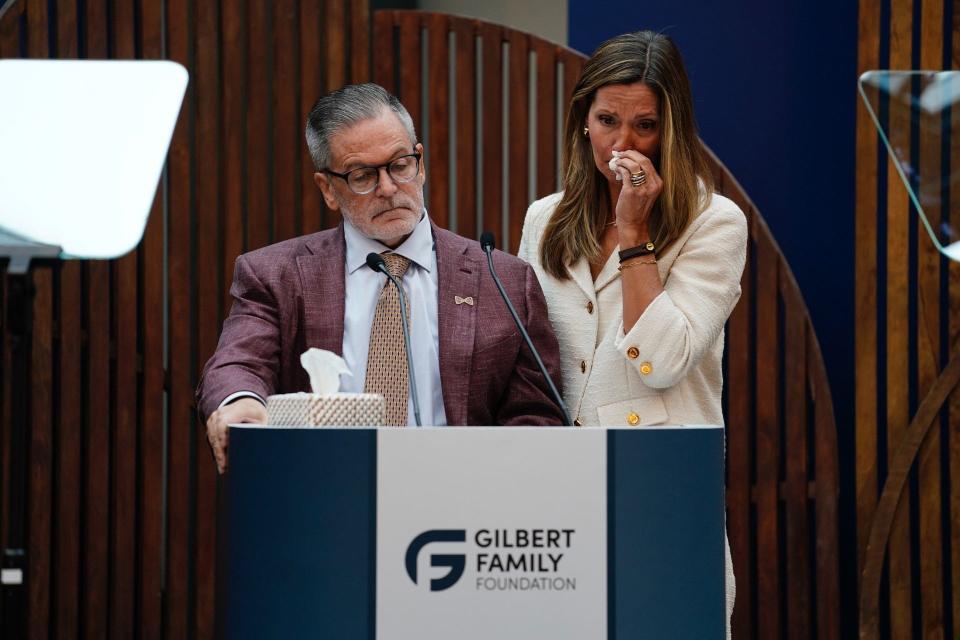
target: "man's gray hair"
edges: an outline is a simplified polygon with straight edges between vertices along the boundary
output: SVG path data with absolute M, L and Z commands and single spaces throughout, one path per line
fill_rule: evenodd
M 362 121 L 380 116 L 384 109 L 392 110 L 408 132 L 413 147 L 418 143 L 412 119 L 408 112 L 398 99 L 382 87 L 373 83 L 366 83 L 346 86 L 322 97 L 316 102 L 307 119 L 305 131 L 307 145 L 317 171 L 329 168 L 331 160 L 329 141 L 331 137 L 346 128 Z

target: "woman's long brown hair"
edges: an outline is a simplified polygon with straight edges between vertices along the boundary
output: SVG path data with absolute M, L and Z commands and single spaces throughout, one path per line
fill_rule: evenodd
M 649 31 L 639 31 L 618 36 L 604 42 L 587 62 L 573 91 L 567 117 L 564 142 L 564 158 L 563 195 L 547 225 L 539 247 L 540 261 L 545 271 L 558 279 L 569 279 L 568 267 L 583 257 L 591 261 L 599 259 L 601 252 L 599 241 L 612 207 L 607 179 L 596 167 L 589 139 L 583 135 L 588 113 L 598 89 L 607 85 L 643 83 L 652 89 L 657 97 L 661 131 L 659 172 L 665 185 L 650 216 L 650 235 L 659 253 L 673 242 L 694 217 L 702 211 L 713 191 L 713 180 L 697 135 L 689 83 L 679 51 L 669 36 Z

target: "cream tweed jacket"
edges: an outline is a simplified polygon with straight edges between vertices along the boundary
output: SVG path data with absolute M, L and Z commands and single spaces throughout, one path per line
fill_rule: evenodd
M 594 282 L 586 258 L 569 267 L 571 279 L 561 281 L 545 273 L 539 260 L 539 245 L 546 225 L 560 199 L 559 192 L 530 204 L 526 217 L 518 255 L 533 266 L 546 297 L 550 319 L 559 340 L 564 397 L 572 416 L 585 426 L 641 426 L 661 424 L 724 425 L 721 406 L 724 325 L 739 298 L 748 237 L 746 219 L 735 203 L 714 193 L 708 207 L 690 223 L 678 240 L 656 258 L 663 290 L 625 335 L 623 329 L 621 287 L 618 256 L 614 250 Z
M 539 259 L 539 247 L 544 230 L 562 195 L 557 193 L 530 204 L 525 220 L 518 256 L 532 264 L 546 297 L 549 316 L 559 342 L 565 402 L 576 423 L 585 426 L 724 425 L 721 400 L 724 326 L 741 294 L 740 282 L 745 262 L 748 232 L 745 216 L 733 201 L 714 193 L 709 205 L 667 250 L 656 257 L 663 291 L 647 308 L 628 333 L 623 331 L 621 284 L 617 251 L 613 252 L 594 281 L 586 258 L 569 267 L 571 279 L 561 281 L 545 273 Z M 736 591 L 729 545 L 725 540 L 725 566 L 727 639 Z

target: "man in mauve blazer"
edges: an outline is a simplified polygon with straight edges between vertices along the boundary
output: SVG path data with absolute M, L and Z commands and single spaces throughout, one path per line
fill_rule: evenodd
M 450 425 L 561 425 L 564 419 L 487 270 L 486 257 L 479 244 L 438 227 L 427 218 L 422 199 L 425 176 L 410 116 L 395 98 L 377 85 L 355 85 L 321 98 L 308 120 L 307 140 L 318 171 L 313 175 L 330 209 L 339 210 L 346 221 L 332 229 L 284 241 L 238 257 L 231 291 L 234 301 L 216 351 L 204 369 L 197 392 L 198 406 L 220 471 L 226 470 L 227 423 L 264 423 L 267 417 L 262 402 L 268 395 L 310 390 L 309 379 L 300 362 L 300 354 L 312 346 L 343 355 L 370 335 L 356 335 L 370 325 L 374 308 L 361 306 L 357 299 L 373 300 L 385 277 L 355 266 L 359 245 L 364 252 L 369 245 L 401 253 L 417 240 L 421 259 L 411 263 L 403 284 L 414 292 L 411 300 L 415 358 L 436 352 L 438 362 L 415 364 L 440 373 L 417 378 L 421 401 L 436 398 L 434 411 L 423 415 L 425 425 L 436 415 Z M 494 263 L 505 287 L 552 377 L 560 385 L 558 344 L 549 321 L 545 299 L 531 266 L 513 256 L 495 251 Z M 424 301 L 423 291 L 437 299 Z M 364 371 L 352 373 L 362 382 Z

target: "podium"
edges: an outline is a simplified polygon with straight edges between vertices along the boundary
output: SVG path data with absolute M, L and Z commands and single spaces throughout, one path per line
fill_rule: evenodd
M 474 639 L 498 638 L 721 639 L 725 637 L 723 428 L 716 427 L 617 429 L 457 427 L 412 429 L 277 428 L 236 425 L 230 431 L 230 469 L 226 483 L 226 548 L 221 555 L 220 607 L 227 638 Z

